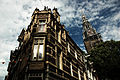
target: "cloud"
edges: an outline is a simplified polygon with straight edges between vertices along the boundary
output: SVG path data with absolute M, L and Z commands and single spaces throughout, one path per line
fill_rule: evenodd
M 104 41 L 108 40 L 112 40 L 110 39 L 114 40 L 118 40 L 116 41 L 120 40 L 120 35 L 119 30 L 120 32 L 120 27 L 112 26 L 106 26 L 108 25 L 100 27 L 100 33 L 103 33 L 100 35 L 104 36 L 102 37 Z
M 2 76 L 0 76 L 0 80 L 4 80 L 4 77 Z
M 120 10 L 115 16 L 114 14 L 113 20 L 115 21 L 116 20 L 120 20 Z

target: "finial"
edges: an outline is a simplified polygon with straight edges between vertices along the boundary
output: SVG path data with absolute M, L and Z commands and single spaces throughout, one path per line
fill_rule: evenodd
M 35 11 L 39 11 L 39 10 L 36 6 Z
M 87 20 L 84 14 L 82 14 L 82 21 L 84 22 L 88 21 Z
M 82 18 L 85 18 L 85 15 L 83 13 Z
M 44 10 L 46 10 L 46 6 L 44 6 Z

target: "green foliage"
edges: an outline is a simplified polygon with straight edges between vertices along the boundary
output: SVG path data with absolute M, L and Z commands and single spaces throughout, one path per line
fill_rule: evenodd
M 103 80 L 107 78 L 107 79 L 114 80 L 119 80 L 120 78 L 120 41 L 114 41 L 113 40 L 109 41 L 103 42 L 98 45 L 92 50 L 89 52 L 90 56 L 89 58 L 88 56 L 88 60 L 94 63 L 93 64 L 94 69 L 96 69 L 98 75 L 100 79 L 100 80 L 104 79 Z

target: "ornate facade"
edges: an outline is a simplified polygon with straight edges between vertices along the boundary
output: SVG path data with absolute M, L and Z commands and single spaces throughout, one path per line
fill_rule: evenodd
M 86 71 L 84 59 L 85 59 L 84 54 L 84 53 L 76 44 L 71 38 L 68 31 L 66 31 L 64 25 L 63 26 L 60 22 L 60 15 L 55 7 L 52 12 L 50 8 L 45 7 L 44 10 L 40 10 L 36 8 L 32 16 L 32 20 L 30 24 L 27 29 L 23 29 L 18 37 L 19 45 L 14 51 L 11 51 L 10 58 L 10 62 L 8 66 L 8 74 L 5 79 L 6 80 L 88 80 Z M 86 45 L 89 41 L 88 40 L 88 33 L 86 38 L 86 32 L 84 32 L 84 37 L 85 43 Z M 83 21 L 85 21 L 84 17 L 83 16 Z M 82 25 L 86 25 L 86 21 L 85 23 Z M 87 26 L 85 26 L 85 31 Z M 86 49 L 89 50 L 89 48 Z

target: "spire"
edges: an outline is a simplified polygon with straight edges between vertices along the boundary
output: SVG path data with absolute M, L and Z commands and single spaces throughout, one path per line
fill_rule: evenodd
M 82 18 L 83 23 L 86 22 L 87 22 L 87 20 L 84 14 L 83 13 Z
M 85 15 L 82 15 L 83 28 L 83 37 L 84 39 L 90 36 L 97 34 L 96 31 L 89 22 L 86 18 Z
M 94 49 L 95 45 L 102 41 L 101 36 L 100 34 L 96 32 L 96 31 L 92 26 L 88 20 L 86 19 L 85 15 L 82 15 L 83 29 L 83 38 L 84 42 L 87 52 L 89 52 L 93 47 Z

